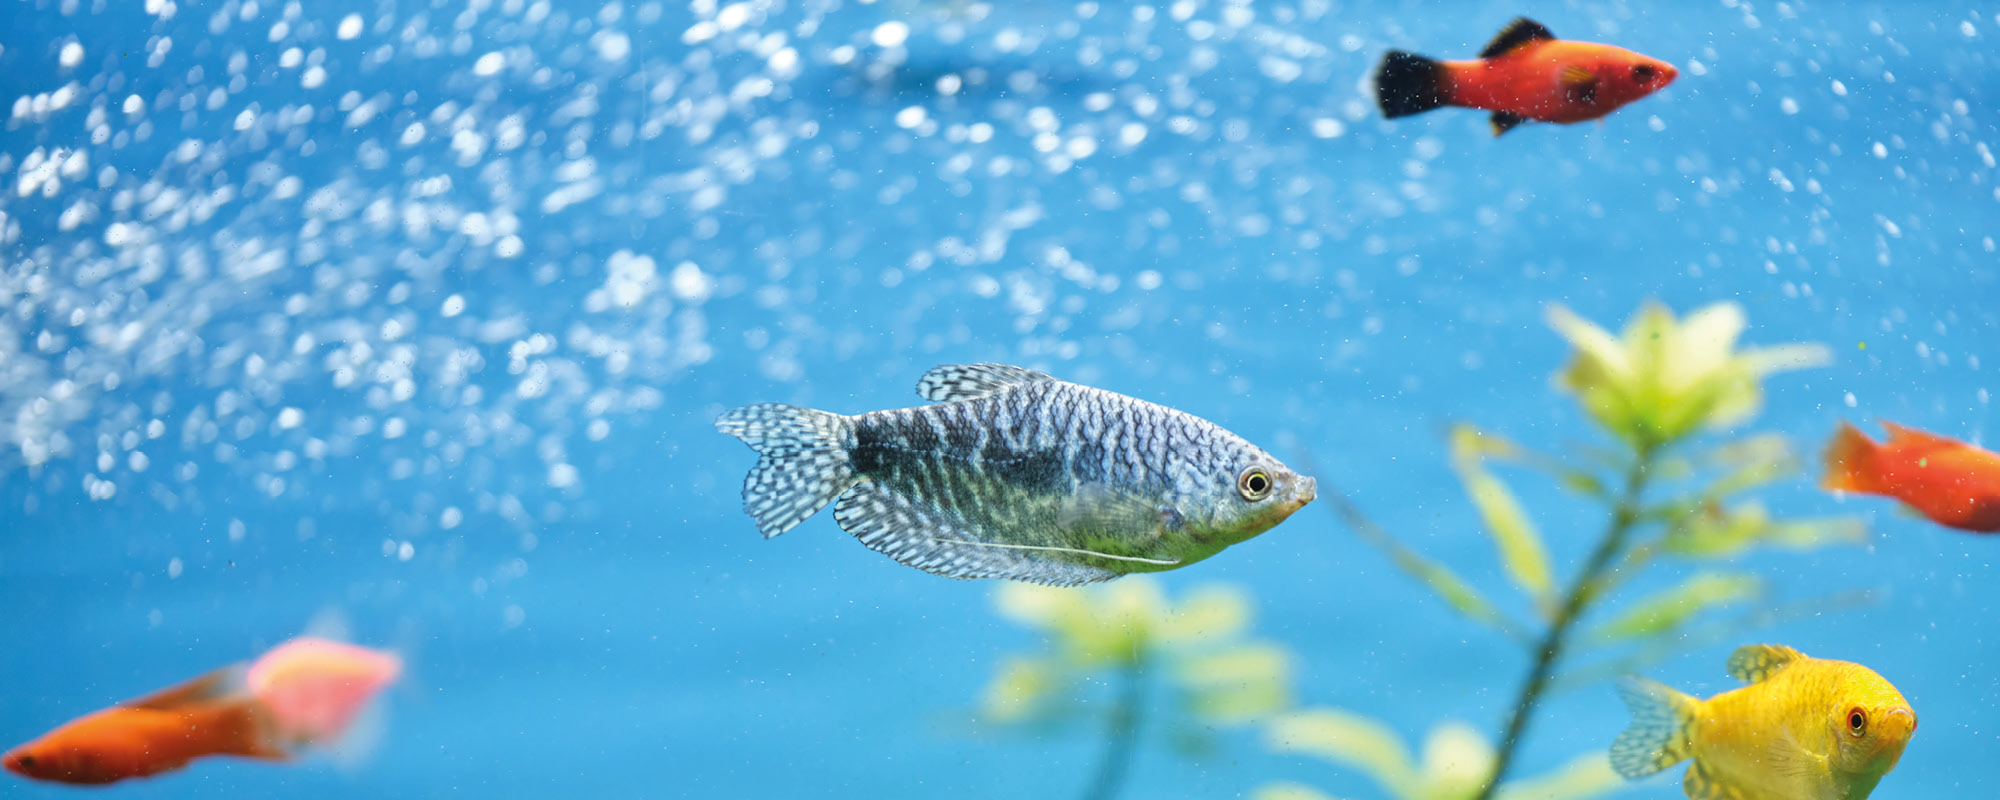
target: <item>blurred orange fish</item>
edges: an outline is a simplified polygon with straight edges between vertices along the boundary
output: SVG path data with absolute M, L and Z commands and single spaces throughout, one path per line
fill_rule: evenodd
M 225 667 L 178 686 L 76 719 L 0 757 L 0 766 L 28 778 L 78 784 L 103 784 L 180 769 L 196 758 L 223 755 L 275 760 L 287 760 L 305 746 L 335 740 L 369 699 L 398 675 L 401 663 L 394 655 L 323 640 L 299 638 L 275 649 L 247 667 Z
M 1474 60 L 1442 61 L 1399 50 L 1389 50 L 1375 75 L 1378 104 L 1387 118 L 1407 116 L 1450 105 L 1488 110 L 1496 137 L 1527 121 L 1570 123 L 1599 118 L 1665 87 L 1678 76 L 1677 68 L 1663 61 L 1610 45 L 1557 39 L 1546 27 L 1526 18 L 1516 18 Z
M 2000 455 L 1956 440 L 1883 421 L 1882 425 L 1889 434 L 1887 442 L 1877 443 L 1851 425 L 1844 422 L 1826 451 L 1823 489 L 1881 495 L 1897 499 L 1941 525 L 1982 533 L 2000 532 Z

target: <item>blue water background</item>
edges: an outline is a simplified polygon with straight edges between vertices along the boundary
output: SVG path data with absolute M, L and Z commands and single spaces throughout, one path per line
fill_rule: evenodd
M 133 4 L 36 2 L 0 7 L 0 102 L 75 86 L 68 107 L 11 116 L 0 134 L 0 300 L 0 611 L 0 741 L 17 743 L 78 715 L 258 652 L 332 615 L 360 642 L 400 648 L 409 663 L 373 755 L 355 767 L 209 763 L 116 790 L 128 797 L 1004 797 L 1077 792 L 1098 751 L 1092 735 L 998 736 L 964 724 L 1000 656 L 1041 643 L 992 612 L 992 585 L 926 576 L 866 550 L 824 518 L 763 542 L 737 505 L 752 453 L 709 427 L 726 406 L 779 400 L 849 413 L 914 404 L 915 378 L 935 363 L 1003 360 L 1187 410 L 1318 469 L 1393 533 L 1521 611 L 1447 465 L 1443 429 L 1468 420 L 1547 448 L 1589 438 L 1575 407 L 1549 384 L 1567 349 L 1542 321 L 1551 301 L 1611 325 L 1651 298 L 1683 311 L 1722 300 L 1745 307 L 1751 344 L 1822 341 L 1838 355 L 1831 367 L 1773 377 L 1759 425 L 1817 446 L 1839 421 L 1884 419 L 1989 442 L 2000 208 L 1994 8 L 1972 3 L 1210 3 L 581 4 L 479 4 L 182 4 L 167 18 Z M 1939 529 L 1867 497 L 1838 501 L 1798 479 L 1764 495 L 1781 516 L 1865 515 L 1868 546 L 1745 556 L 1731 566 L 1768 576 L 1778 601 L 1875 588 L 1880 602 L 1745 635 L 1871 665 L 1911 698 L 1923 728 L 1875 798 L 1986 797 L 1998 793 L 2000 541 Z M 1171 592 L 1220 580 L 1255 593 L 1258 633 L 1296 650 L 1300 701 L 1382 717 L 1411 740 L 1453 718 L 1495 731 L 1528 664 L 1519 648 L 1449 611 L 1315 506 L 1261 537 L 1163 579 Z M 1615 42 L 1680 65 L 1679 82 L 1596 125 L 1528 126 L 1497 140 L 1474 111 L 1380 121 L 1362 84 L 1385 47 L 1467 56 L 1517 12 L 1572 38 Z M 1264 752 L 1251 731 L 1228 731 L 1219 758 L 1180 761 L 1152 731 L 1126 797 L 1234 797 L 1281 777 L 1357 798 L 1381 795 L 1355 771 Z M 1543 708 L 1520 766 L 1536 774 L 1610 742 L 1627 719 L 1608 686 L 1560 694 Z M 1583 558 L 1602 515 L 1526 475 L 1510 475 L 1562 566 Z M 1723 690 L 1728 643 L 1687 650 L 1650 674 L 1699 695 Z M 30 152 L 87 151 L 88 166 L 52 195 L 16 192 Z M 656 271 L 631 307 L 591 305 L 619 251 L 651 257 Z M 463 221 L 471 211 L 518 219 L 517 245 Z M 204 219 L 171 218 L 222 186 L 232 194 Z M 488 142 L 462 161 L 453 126 Z M 519 114 L 519 143 L 500 150 L 502 119 Z M 8 796 L 66 796 L 8 778 Z M 1665 777 L 1623 796 L 1677 796 Z M 1679 568 L 1657 570 L 1633 590 L 1669 586 Z M 352 40 L 335 33 L 350 12 L 366 23 Z M 269 253 L 269 272 L 229 268 Z

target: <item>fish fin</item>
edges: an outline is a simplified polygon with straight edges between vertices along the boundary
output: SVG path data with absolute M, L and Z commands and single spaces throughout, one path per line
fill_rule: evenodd
M 1843 421 L 1826 450 L 1824 460 L 1825 471 L 1821 480 L 1822 488 L 1829 490 L 1870 493 L 1879 493 L 1881 489 L 1876 461 L 1879 445 L 1851 424 Z
M 1528 120 L 1524 117 L 1510 112 L 1496 111 L 1491 116 L 1491 124 L 1496 137 L 1500 136 Z
M 1069 531 L 1104 534 L 1120 538 L 1157 538 L 1166 532 L 1180 529 L 1184 524 L 1184 517 L 1177 509 L 1130 493 L 1120 492 L 1105 483 L 1086 482 L 1064 500 L 1058 512 L 1057 525 Z
M 1535 42 L 1556 40 L 1556 36 L 1544 26 L 1526 17 L 1518 17 L 1502 29 L 1479 54 L 1479 58 L 1493 58 Z
M 859 480 L 850 458 L 853 436 L 851 419 L 837 414 L 784 404 L 758 404 L 729 410 L 714 422 L 717 430 L 745 441 L 762 456 L 747 477 L 742 492 L 744 509 L 767 539 L 782 534 L 822 509 Z
M 1962 442 L 1944 436 L 1882 420 L 1880 423 L 1888 435 L 1889 444 L 1926 445 L 1936 447 L 1949 447 L 1964 446 Z
M 1615 740 L 1610 751 L 1610 761 L 1615 771 L 1630 780 L 1656 773 L 1690 757 L 1693 752 L 1692 729 L 1701 701 L 1655 681 L 1635 676 L 1627 676 L 1618 683 L 1619 695 L 1633 715 L 1633 721 Z
M 1559 74 L 1560 83 L 1564 86 L 1566 99 L 1573 104 L 1590 105 L 1596 102 L 1599 84 L 1597 75 L 1585 67 L 1571 65 L 1563 68 Z
M 1729 674 L 1749 684 L 1758 683 L 1768 679 L 1794 662 L 1806 658 L 1799 650 L 1783 645 L 1756 644 L 1739 647 L 1727 661 L 1727 670 Z
M 917 393 L 925 399 L 935 402 L 949 402 L 975 399 L 991 395 L 1021 384 L 1057 380 L 1051 376 L 1037 371 L 1009 365 L 993 363 L 978 363 L 967 365 L 943 365 L 932 368 L 921 377 L 917 386 Z
M 1684 794 L 1691 800 L 1749 800 L 1752 796 L 1735 784 L 1711 774 L 1698 758 L 1688 771 L 1683 782 Z
M 243 684 L 243 669 L 240 664 L 211 671 L 193 679 L 120 704 L 128 708 L 169 711 L 204 703 L 210 703 L 227 697 L 240 691 Z
M 183 714 L 189 736 L 199 736 L 211 749 L 211 753 L 271 760 L 289 760 L 294 754 L 283 740 L 270 710 L 262 701 L 251 695 L 245 694 L 181 707 L 178 711 Z
M 311 637 L 298 637 L 260 656 L 249 668 L 245 682 L 249 693 L 259 699 L 277 726 L 281 740 L 290 745 L 321 744 L 343 739 L 353 723 L 379 692 L 397 680 L 402 671 L 402 659 L 394 653 Z
M 960 579 L 997 578 L 1060 586 L 1073 586 L 1109 580 L 1119 575 L 1107 570 L 1052 559 L 1034 550 L 1016 546 L 997 546 L 989 540 L 998 538 L 957 520 L 949 513 L 914 502 L 876 481 L 864 481 L 841 496 L 833 511 L 837 523 L 867 546 L 903 564 L 938 575 Z
M 1374 76 L 1376 98 L 1385 118 L 1397 118 L 1417 114 L 1438 108 L 1447 104 L 1443 87 L 1444 66 L 1434 59 L 1400 50 L 1390 50 L 1384 57 Z

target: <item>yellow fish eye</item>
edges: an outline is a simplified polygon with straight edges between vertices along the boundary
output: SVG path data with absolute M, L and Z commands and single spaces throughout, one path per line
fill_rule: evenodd
M 1245 500 L 1253 502 L 1259 501 L 1269 496 L 1273 487 L 1273 482 L 1267 472 L 1260 468 L 1252 467 L 1240 474 L 1237 483 L 1238 492 Z
M 1848 711 L 1847 720 L 1850 734 L 1858 738 L 1864 736 L 1866 732 L 1867 720 L 1866 712 L 1862 709 L 1857 707 Z

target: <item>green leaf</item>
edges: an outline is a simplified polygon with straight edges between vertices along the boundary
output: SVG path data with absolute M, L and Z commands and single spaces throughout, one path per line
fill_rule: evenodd
M 1258 788 L 1251 796 L 1251 800 L 1340 800 L 1334 796 L 1326 794 L 1306 785 L 1285 781 L 1279 781 L 1266 784 Z
M 1267 747 L 1278 752 L 1309 754 L 1365 772 L 1392 796 L 1410 797 L 1420 780 L 1407 748 L 1393 731 L 1376 720 L 1338 709 L 1310 709 L 1283 715 L 1268 726 L 1265 737 Z
M 1755 576 L 1701 572 L 1675 588 L 1651 595 L 1615 620 L 1596 629 L 1591 638 L 1600 642 L 1610 642 L 1651 637 L 1677 628 L 1705 611 L 1754 597 L 1762 592 L 1762 581 Z
M 1179 662 L 1176 672 L 1180 683 L 1189 690 L 1188 700 L 1190 709 L 1196 716 L 1223 724 L 1243 724 L 1267 716 L 1290 706 L 1290 653 L 1283 648 L 1268 644 L 1249 644 L 1210 654 L 1187 658 Z
M 1714 502 L 1686 501 L 1686 510 L 1672 526 L 1663 543 L 1665 549 L 1678 555 L 1705 558 L 1731 557 L 1762 543 L 1797 550 L 1808 550 L 1834 544 L 1855 544 L 1866 540 L 1866 527 L 1856 519 L 1841 517 L 1775 522 L 1760 503 L 1753 501 L 1726 510 Z
M 1011 723 L 1029 720 L 1037 715 L 1045 699 L 1059 688 L 1062 680 L 1061 671 L 1045 659 L 1009 657 L 1002 664 L 1000 669 L 986 689 L 981 703 L 984 718 L 998 723 Z
M 1322 502 L 1367 544 L 1382 552 L 1400 570 L 1423 583 L 1454 609 L 1474 620 L 1487 625 L 1517 641 L 1526 642 L 1527 638 L 1520 625 L 1502 613 L 1448 568 L 1427 558 L 1389 534 L 1371 519 L 1342 492 L 1330 483 L 1321 483 L 1320 488 Z M 1309 471 L 1315 471 L 1308 454 L 1305 459 Z
M 1607 794 L 1623 787 L 1627 782 L 1613 770 L 1605 753 L 1594 753 L 1575 759 L 1551 774 L 1508 783 L 1497 792 L 1497 800 L 1585 800 Z
M 1715 466 L 1729 472 L 1709 486 L 1704 494 L 1715 497 L 1723 497 L 1770 483 L 1797 473 L 1801 463 L 1786 437 L 1776 434 L 1761 434 L 1727 444 L 1710 454 L 1710 460 Z
M 1512 493 L 1501 480 L 1481 467 L 1461 467 L 1460 476 L 1489 533 L 1493 537 L 1504 566 L 1515 583 L 1546 609 L 1552 607 L 1554 588 L 1548 556 L 1541 537 Z

